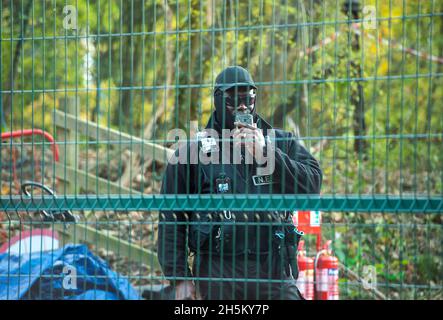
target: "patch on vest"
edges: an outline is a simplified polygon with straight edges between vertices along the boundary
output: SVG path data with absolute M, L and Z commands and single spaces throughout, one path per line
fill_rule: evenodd
M 216 152 L 219 151 L 218 145 L 216 139 L 212 137 L 207 137 L 207 133 L 203 131 L 204 132 L 198 132 L 197 135 L 197 139 L 200 144 L 200 150 L 204 153 Z
M 272 179 L 272 175 L 255 175 L 251 177 L 255 186 L 264 185 L 268 185 L 273 183 Z
M 216 183 L 217 193 L 229 193 L 231 192 L 230 183 L 230 178 L 223 175 L 220 176 L 220 177 L 216 179 Z

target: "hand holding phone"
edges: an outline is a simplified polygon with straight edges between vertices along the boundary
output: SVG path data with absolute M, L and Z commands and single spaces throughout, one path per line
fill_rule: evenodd
M 252 129 L 253 125 L 253 115 L 249 113 L 236 113 L 235 117 L 235 121 L 234 124 L 239 123 L 247 125 L 249 125 Z
M 265 140 L 263 135 L 262 130 L 257 128 L 257 124 L 253 122 L 253 116 L 250 114 L 240 114 L 236 116 L 234 124 L 236 127 L 233 137 L 235 142 L 234 143 L 236 147 L 241 147 L 239 146 L 244 145 L 246 150 L 255 158 L 259 160 L 258 158 L 262 158 L 263 154 L 263 149 L 265 146 Z

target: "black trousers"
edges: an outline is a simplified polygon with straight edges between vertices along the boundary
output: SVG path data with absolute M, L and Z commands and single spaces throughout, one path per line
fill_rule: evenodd
M 276 266 L 271 263 L 267 254 L 245 255 L 230 255 L 224 256 L 216 255 L 202 254 L 194 256 L 193 271 L 193 275 L 196 279 L 197 291 L 204 300 L 301 300 L 303 299 L 296 285 L 295 279 L 287 272 L 276 272 Z

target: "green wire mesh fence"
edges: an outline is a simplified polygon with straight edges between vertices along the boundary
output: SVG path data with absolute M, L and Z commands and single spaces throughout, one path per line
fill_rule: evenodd
M 43 257 L 47 252 L 58 252 L 69 244 L 85 244 L 94 257 L 102 257 L 117 278 L 126 279 L 125 287 L 148 299 L 172 297 L 166 286 L 185 279 L 216 288 L 207 298 L 247 298 L 285 298 L 272 292 L 273 284 L 282 285 L 291 281 L 268 273 L 255 274 L 255 266 L 284 262 L 271 242 L 280 226 L 294 227 L 289 220 L 279 225 L 265 217 L 270 212 L 321 212 L 321 235 L 304 234 L 305 256 L 314 258 L 326 241 L 332 239 L 331 248 L 338 261 L 339 299 L 442 299 L 443 295 L 443 151 L 442 67 L 443 63 L 443 4 L 439 1 L 318 0 L 180 1 L 116 1 L 0 0 L 0 111 L 2 142 L 0 146 L 0 298 L 58 299 L 74 296 L 71 286 L 56 286 L 67 274 L 55 268 L 44 270 Z M 165 193 L 163 181 L 168 164 L 177 147 L 198 141 L 214 110 L 214 84 L 220 71 L 235 64 L 247 68 L 257 86 L 256 106 L 258 114 L 271 126 L 290 132 L 292 136 L 276 137 L 276 144 L 293 140 L 317 160 L 322 172 L 321 194 L 306 191 L 288 176 L 267 193 L 253 188 L 228 194 L 214 192 L 220 166 L 210 168 L 211 183 L 207 187 L 192 165 L 182 165 L 183 176 L 171 174 L 170 190 Z M 251 245 L 245 234 L 266 238 L 259 246 L 267 247 L 267 260 L 253 253 L 251 271 L 239 255 L 230 255 L 222 264 L 214 247 L 220 225 L 240 230 L 232 241 L 221 245 L 227 249 Z M 242 269 L 237 277 L 198 274 L 199 269 L 180 271 L 185 266 L 198 265 L 202 247 L 183 257 L 177 253 L 191 246 L 192 225 L 207 226 L 210 234 L 206 249 L 212 256 L 202 264 L 223 270 Z M 175 266 L 167 275 L 157 254 L 168 247 L 161 237 L 172 237 L 179 246 L 168 251 Z M 238 218 L 234 224 L 215 217 L 204 221 L 204 212 L 229 213 L 235 216 L 259 217 L 258 221 Z M 110 289 L 111 281 L 102 287 L 95 281 L 94 291 Z M 36 269 L 20 268 L 31 260 L 36 262 Z M 160 214 L 177 213 L 165 222 Z M 112 281 L 97 272 L 93 278 Z M 50 279 L 48 292 L 43 280 Z

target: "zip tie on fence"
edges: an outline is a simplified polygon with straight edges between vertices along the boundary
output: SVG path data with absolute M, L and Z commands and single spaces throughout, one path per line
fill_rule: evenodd
M 367 37 L 372 40 L 377 41 L 385 45 L 394 45 L 394 48 L 419 57 L 426 60 L 431 60 L 431 61 L 443 64 L 443 57 L 435 56 L 423 51 L 419 51 L 414 49 L 405 47 L 401 44 L 395 41 L 391 40 L 390 41 L 385 39 L 380 36 L 379 38 L 366 32 L 360 29 L 360 23 L 353 23 L 352 28 L 353 32 L 358 35 L 363 35 Z

